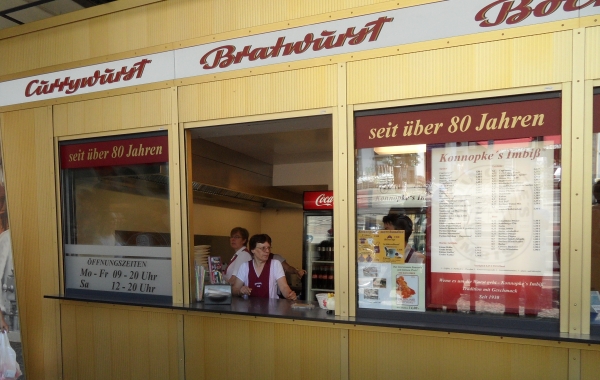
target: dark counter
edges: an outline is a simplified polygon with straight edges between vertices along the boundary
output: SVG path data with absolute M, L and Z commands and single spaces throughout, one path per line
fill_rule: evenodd
M 188 305 L 172 303 L 173 302 L 154 302 L 117 301 L 113 299 L 98 297 L 92 299 L 72 296 L 56 295 L 47 295 L 43 298 L 54 299 L 120 305 L 162 308 L 175 310 L 194 311 L 225 314 L 253 316 L 325 322 L 342 322 L 342 319 L 332 314 L 327 314 L 327 311 L 318 307 L 316 302 L 311 303 L 314 307 L 311 309 L 304 308 L 298 309 L 291 307 L 297 302 L 281 299 L 252 298 L 246 299 L 238 297 L 233 297 L 231 304 L 222 305 L 214 304 L 208 305 L 201 302 Z M 306 301 L 300 301 L 301 304 L 306 304 Z
M 223 305 L 207 305 L 203 303 L 196 303 L 188 305 L 165 302 L 121 302 L 113 300 L 97 298 L 93 299 L 59 295 L 47 295 L 43 298 L 52 299 L 96 303 L 157 308 L 195 312 L 263 317 L 279 319 L 310 321 L 358 326 L 372 326 L 399 329 L 408 329 L 506 337 L 592 344 L 600 344 L 600 335 L 578 335 L 562 333 L 555 331 L 539 331 L 523 328 L 515 328 L 480 326 L 476 323 L 470 324 L 470 320 L 476 321 L 477 316 L 444 314 L 437 316 L 438 322 L 432 322 L 436 313 L 421 313 L 411 312 L 403 313 L 403 319 L 394 319 L 376 318 L 364 316 L 358 317 L 345 317 L 328 314 L 326 310 L 319 308 L 314 302 L 314 309 L 296 309 L 291 306 L 296 302 L 287 300 L 256 298 L 244 299 L 234 296 L 231 304 Z

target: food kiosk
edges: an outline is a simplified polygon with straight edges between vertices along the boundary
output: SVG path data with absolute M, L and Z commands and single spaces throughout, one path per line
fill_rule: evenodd
M 600 5 L 597 1 L 533 1 L 526 4 L 500 0 L 308 2 L 259 1 L 125 0 L 0 31 L 0 131 L 26 373 L 33 379 L 158 378 L 415 378 L 452 377 L 593 379 L 600 369 L 600 332 L 595 329 L 592 239 L 593 179 L 598 171 L 595 129 L 600 81 Z M 289 302 L 232 300 L 232 305 L 205 305 L 193 301 L 194 235 L 226 237 L 239 224 L 254 233 L 268 232 L 291 264 L 302 266 L 302 190 L 331 190 L 335 195 L 333 231 L 335 238 L 335 315 L 320 309 L 294 311 Z M 382 218 L 395 208 L 410 215 L 414 234 L 408 243 L 426 257 L 421 264 L 377 256 L 374 232 L 384 231 Z M 144 160 L 96 163 L 121 155 Z M 143 289 L 160 297 L 135 297 Z M 378 151 L 410 145 L 410 151 Z M 110 226 L 108 236 L 93 225 Z

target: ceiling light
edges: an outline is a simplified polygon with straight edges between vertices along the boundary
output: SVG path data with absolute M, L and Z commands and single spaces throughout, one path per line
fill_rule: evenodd
M 375 153 L 379 155 L 390 155 L 403 154 L 420 153 L 424 153 L 426 150 L 426 144 L 419 144 L 417 145 L 390 146 L 386 147 L 378 147 L 374 148 Z

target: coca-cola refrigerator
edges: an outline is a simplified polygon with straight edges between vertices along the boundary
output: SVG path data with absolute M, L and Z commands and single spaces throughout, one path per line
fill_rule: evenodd
M 307 272 L 303 281 L 303 293 L 306 301 L 316 301 L 315 294 L 322 293 L 334 292 L 334 247 L 333 224 L 333 191 L 308 191 L 304 193 L 304 235 L 303 257 L 304 267 Z

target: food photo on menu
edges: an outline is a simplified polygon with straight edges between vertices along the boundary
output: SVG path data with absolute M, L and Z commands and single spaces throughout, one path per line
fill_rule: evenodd
M 373 287 L 376 288 L 386 288 L 387 283 L 387 279 L 385 278 L 374 278 L 373 281 Z

